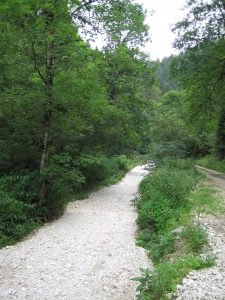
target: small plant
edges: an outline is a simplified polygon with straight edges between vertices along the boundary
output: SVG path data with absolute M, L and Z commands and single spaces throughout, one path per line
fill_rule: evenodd
M 140 293 L 141 294 L 136 295 L 137 299 L 150 299 L 148 296 L 152 289 L 152 282 L 151 284 L 152 272 L 148 269 L 146 269 L 140 268 L 141 274 L 142 272 L 142 277 L 140 277 L 132 278 L 131 280 L 140 282 L 140 284 L 137 288 L 136 291 Z
M 173 253 L 174 251 L 174 242 L 176 238 L 171 232 L 163 234 L 155 235 L 155 238 L 149 244 L 150 248 L 150 252 L 149 253 L 151 258 L 154 263 L 159 263 L 162 258 L 169 254 Z
M 195 224 L 191 224 L 185 227 L 183 231 L 181 233 L 181 238 L 185 239 L 187 247 L 189 247 L 190 251 L 197 254 L 202 252 L 204 246 L 207 245 L 208 245 L 208 237 L 206 229 L 202 227 L 203 226 L 199 223 Z
M 207 260 L 197 256 L 190 255 L 186 255 L 181 259 L 176 259 L 172 262 L 163 262 L 156 266 L 152 272 L 148 269 L 140 269 L 142 273 L 142 277 L 133 278 L 132 280 L 141 282 L 136 290 L 140 294 L 136 295 L 137 299 L 148 300 L 164 300 L 168 299 L 166 294 L 176 292 L 176 285 L 182 283 L 182 279 L 193 269 L 197 270 L 213 266 L 215 263 L 215 259 Z

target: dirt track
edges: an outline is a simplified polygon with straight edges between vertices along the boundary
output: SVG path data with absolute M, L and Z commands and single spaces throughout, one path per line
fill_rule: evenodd
M 217 189 L 224 194 L 225 194 L 225 174 L 223 173 L 218 172 L 213 170 L 204 168 L 199 166 L 197 166 L 199 169 L 201 171 L 206 175 L 209 180 L 208 183 L 213 186 L 213 187 Z
M 225 174 L 209 169 L 198 166 L 197 166 L 201 172 L 205 174 L 207 178 L 206 183 L 214 188 L 218 190 L 220 196 L 223 197 L 224 201 L 224 207 L 225 205 Z M 225 242 L 225 216 L 221 215 L 219 215 L 215 217 L 210 216 L 208 219 L 210 226 L 218 233 L 222 234 L 224 242 Z

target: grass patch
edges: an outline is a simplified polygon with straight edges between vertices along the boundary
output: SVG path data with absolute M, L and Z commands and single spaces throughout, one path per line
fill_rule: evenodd
M 210 267 L 214 265 L 214 259 L 210 257 L 211 258 L 204 259 L 198 256 L 190 255 L 186 255 L 180 259 L 176 259 L 172 262 L 165 261 L 160 264 L 158 264 L 152 272 L 148 269 L 140 269 L 142 273 L 142 277 L 134 278 L 131 280 L 140 282 L 140 284 L 136 291 L 140 292 L 137 296 L 138 299 L 147 300 L 168 300 L 168 294 L 172 292 L 173 294 L 176 290 L 176 285 L 182 283 L 182 279 L 192 270 L 197 270 Z
M 208 155 L 196 161 L 196 164 L 203 167 L 214 170 L 220 172 L 225 173 L 225 160 L 222 160 L 222 161 L 218 159 L 212 155 Z
M 218 195 L 218 191 L 206 185 L 201 183 L 197 187 L 193 193 L 191 193 L 190 198 L 191 203 L 192 201 L 192 206 L 197 213 L 198 214 L 204 213 L 205 214 L 210 214 L 212 215 L 225 213 L 225 209 L 223 204 L 222 202 L 222 198 Z

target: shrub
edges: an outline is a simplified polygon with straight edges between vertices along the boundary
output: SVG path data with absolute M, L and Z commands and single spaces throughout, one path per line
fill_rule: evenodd
M 154 174 L 145 178 L 141 183 L 139 187 L 139 192 L 142 196 L 140 200 L 142 202 L 148 201 L 158 197 L 159 194 L 168 199 L 172 202 L 171 205 L 175 208 L 184 205 L 187 197 L 196 184 L 196 180 L 192 171 L 188 172 L 186 171 L 173 168 L 163 168 L 154 172 Z
M 139 184 L 139 191 L 140 197 L 135 200 L 134 205 L 138 207 L 138 214 L 137 223 L 141 229 L 152 227 L 157 231 L 164 231 L 176 224 L 178 224 L 182 214 L 190 208 L 190 204 L 188 197 L 190 193 L 196 185 L 198 175 L 190 169 L 185 171 L 180 169 L 164 167 L 154 172 L 152 176 L 148 176 Z
M 5 192 L 1 191 L 0 194 L 0 246 L 4 246 L 11 243 L 16 240 L 20 240 L 24 236 L 27 234 L 37 226 L 33 220 L 31 216 L 33 211 L 34 211 L 36 206 L 24 203 L 15 199 L 11 197 Z
M 27 203 L 31 203 L 37 194 L 39 184 L 40 180 L 40 176 L 38 171 L 25 170 L 21 170 L 4 176 L 0 178 L 0 189 L 4 191 L 13 198 Z
M 154 263 L 159 263 L 162 258 L 169 254 L 173 253 L 174 251 L 174 242 L 176 238 L 171 232 L 163 234 L 155 235 L 154 236 L 150 244 L 149 243 L 150 249 L 149 255 Z
M 159 195 L 156 199 L 152 199 L 152 201 L 145 202 L 141 207 L 138 213 L 137 223 L 141 230 L 142 229 L 146 229 L 144 228 L 152 227 L 158 231 L 162 231 L 166 228 L 167 228 L 169 223 L 176 217 L 174 211 L 171 207 L 171 203 L 169 199 L 165 198 L 161 195 L 159 193 Z
M 197 202 L 195 196 L 197 183 L 203 177 L 199 171 L 194 167 L 192 161 L 166 159 L 163 160 L 162 167 L 158 168 L 152 175 L 148 176 L 140 183 L 138 195 L 134 201 L 134 205 L 138 207 L 138 214 L 137 223 L 141 230 L 137 240 L 137 244 L 149 250 L 149 254 L 155 266 L 154 271 L 141 269 L 144 277 L 135 278 L 134 281 L 140 281 L 137 298 L 145 300 L 168 299 L 167 294 L 176 290 L 176 285 L 181 282 L 188 272 L 194 269 L 199 269 L 214 265 L 214 259 L 212 256 L 205 259 L 196 256 L 203 251 L 203 247 L 208 245 L 207 234 L 204 228 L 198 224 L 189 224 L 190 212 L 200 204 L 208 204 L 209 200 L 203 202 L 201 194 Z M 181 225 L 185 228 L 181 233 L 178 239 L 171 231 Z M 195 193 L 191 193 L 194 189 Z

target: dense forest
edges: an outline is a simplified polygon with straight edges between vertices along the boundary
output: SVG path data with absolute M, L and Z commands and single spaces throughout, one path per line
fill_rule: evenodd
M 68 0 L 3 0 L 0 9 L 0 66 L 2 71 L 0 75 L 0 150 L 0 237 L 3 245 L 8 243 L 11 238 L 18 239 L 34 228 L 38 222 L 51 219 L 61 213 L 67 202 L 92 185 L 127 171 L 132 160 L 139 155 L 145 155 L 149 158 L 160 159 L 167 157 L 184 157 L 201 158 L 209 155 L 218 161 L 223 161 L 225 157 L 225 124 L 224 87 L 223 83 L 225 71 L 224 38 L 225 10 L 224 1 L 214 0 L 206 4 L 201 1 L 187 1 L 188 15 L 184 20 L 176 24 L 173 30 L 178 36 L 174 45 L 181 53 L 177 56 L 166 57 L 161 61 L 152 61 L 149 56 L 140 50 L 149 37 L 148 33 L 149 29 L 145 22 L 147 12 L 138 4 L 131 0 L 92 0 L 86 1 Z M 93 49 L 90 45 L 101 34 L 105 47 Z

